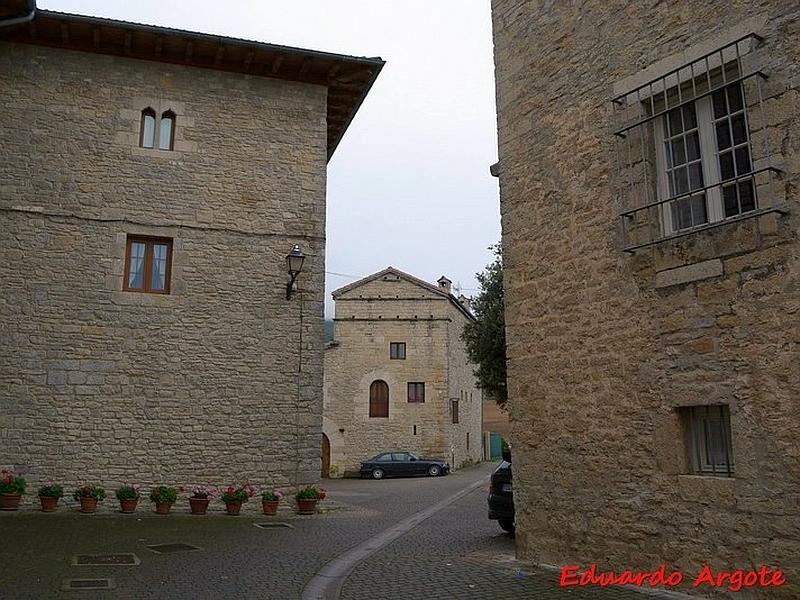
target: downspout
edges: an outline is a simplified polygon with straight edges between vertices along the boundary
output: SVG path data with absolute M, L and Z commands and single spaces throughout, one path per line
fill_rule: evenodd
M 31 4 L 30 12 L 27 14 L 22 16 L 4 20 L 0 21 L 0 28 L 5 27 L 26 23 L 31 21 L 34 19 L 36 11 L 36 0 L 31 0 L 30 4 Z

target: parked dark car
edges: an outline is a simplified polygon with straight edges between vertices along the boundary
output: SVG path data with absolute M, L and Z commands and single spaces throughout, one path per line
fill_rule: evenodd
M 413 452 L 401 451 L 393 451 L 379 454 L 369 460 L 362 462 L 360 471 L 361 477 L 370 477 L 374 479 L 380 479 L 394 476 L 398 477 L 423 475 L 434 476 L 445 475 L 449 473 L 450 467 L 446 461 L 435 459 L 422 458 Z
M 493 473 L 490 479 L 490 486 L 488 500 L 489 511 L 488 518 L 492 520 L 497 520 L 500 527 L 509 533 L 513 534 L 515 530 L 515 523 L 512 482 L 511 459 L 510 452 L 504 450 L 503 455 L 504 460 Z

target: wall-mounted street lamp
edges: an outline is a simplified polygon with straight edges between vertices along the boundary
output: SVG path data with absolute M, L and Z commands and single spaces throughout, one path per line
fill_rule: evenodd
M 305 258 L 305 256 L 298 245 L 296 243 L 292 248 L 290 252 L 286 257 L 287 268 L 290 279 L 286 287 L 286 297 L 288 301 L 291 298 L 293 287 L 297 277 L 301 271 Z

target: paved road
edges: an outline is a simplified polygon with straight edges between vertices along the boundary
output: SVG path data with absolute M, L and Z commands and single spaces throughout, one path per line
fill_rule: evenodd
M 111 511 L 117 502 L 107 499 L 104 513 L 92 516 L 78 514 L 73 507 L 51 514 L 28 511 L 0 514 L 0 599 L 75 598 L 143 599 L 224 598 L 292 599 L 300 597 L 304 588 L 330 561 L 465 488 L 487 479 L 494 465 L 481 465 L 443 477 L 376 481 L 338 480 L 328 482 L 329 498 L 322 504 L 333 510 L 309 517 L 299 517 L 285 509 L 276 517 L 258 517 L 256 502 L 251 502 L 240 517 L 227 517 L 217 508 L 216 513 L 204 517 L 190 516 L 179 503 L 177 512 L 164 518 L 152 514 L 149 503 L 142 503 L 134 516 Z M 552 574 L 531 572 L 513 560 L 513 540 L 486 518 L 484 484 L 444 508 L 356 565 L 342 585 L 341 597 L 346 600 L 381 598 L 568 598 L 572 599 L 643 598 L 620 590 L 614 594 L 560 589 Z M 141 563 L 135 566 L 70 566 L 74 554 L 135 552 Z M 65 578 L 114 578 L 115 589 L 110 592 L 61 592 Z M 151 552 L 146 545 L 181 542 L 200 547 L 200 551 L 162 555 Z M 254 523 L 285 522 L 293 528 L 259 529 Z

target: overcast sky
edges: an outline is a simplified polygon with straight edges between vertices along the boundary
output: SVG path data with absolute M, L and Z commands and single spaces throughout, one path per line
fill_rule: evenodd
M 38 0 L 39 8 L 105 17 L 360 56 L 381 56 L 387 63 L 335 153 L 328 167 L 327 262 L 326 315 L 332 315 L 331 290 L 391 265 L 434 283 L 443 273 L 461 285 L 466 295 L 473 295 L 478 287 L 473 275 L 492 259 L 487 247 L 499 240 L 499 207 L 497 182 L 487 170 L 497 157 L 490 9 L 488 0 L 246 0 L 165 2 L 160 0 Z

